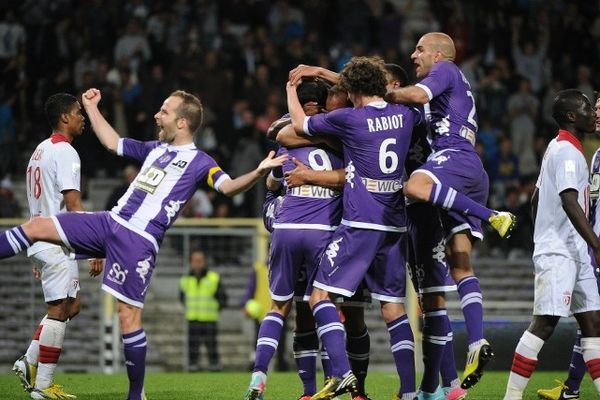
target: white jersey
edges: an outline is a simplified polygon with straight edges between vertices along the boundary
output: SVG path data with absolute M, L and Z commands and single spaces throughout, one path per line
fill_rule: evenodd
M 538 202 L 534 233 L 534 257 L 543 254 L 557 254 L 582 263 L 590 263 L 586 242 L 578 233 L 563 209 L 560 193 L 568 189 L 575 189 L 578 193 L 578 203 L 587 215 L 589 215 L 589 176 L 588 167 L 582 151 L 581 142 L 569 132 L 560 129 L 558 136 L 550 142 L 543 159 L 539 177 L 536 184 L 538 191 Z
M 590 191 L 590 222 L 596 235 L 600 237 L 600 210 L 597 209 L 600 205 L 599 199 L 600 191 L 600 149 L 597 149 L 592 159 L 590 169 L 591 180 Z
M 62 192 L 68 190 L 80 190 L 81 163 L 78 154 L 65 137 L 58 134 L 52 134 L 49 138 L 40 143 L 31 156 L 26 173 L 26 180 L 28 203 L 31 217 L 40 216 L 50 216 L 67 211 L 65 206 Z M 49 248 L 58 246 L 45 242 L 37 242 L 28 249 L 28 256 Z

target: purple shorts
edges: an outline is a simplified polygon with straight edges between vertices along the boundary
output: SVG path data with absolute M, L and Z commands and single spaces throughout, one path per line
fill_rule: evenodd
M 271 245 L 269 257 L 269 277 L 271 296 L 275 301 L 286 301 L 296 296 L 301 298 L 312 291 L 312 280 L 322 254 L 333 233 L 332 231 L 301 229 L 274 229 L 271 238 Z
M 145 296 L 150 283 L 156 260 L 156 251 L 153 243 L 136 233 L 121 225 L 111 218 L 109 212 L 69 212 L 60 214 L 54 218 L 55 224 L 64 243 L 76 254 L 77 258 L 106 258 L 105 263 L 102 289 L 109 293 L 119 300 L 143 309 Z
M 408 265 L 414 287 L 418 289 L 418 294 L 446 292 L 456 290 L 456 285 L 449 271 L 445 256 L 445 237 L 437 207 L 424 203 L 414 203 L 407 207 L 409 241 L 408 250 Z
M 335 232 L 321 259 L 313 286 L 334 293 L 349 297 L 353 296 L 359 286 L 364 279 L 373 299 L 396 303 L 403 303 L 405 298 L 406 269 L 405 264 L 405 250 L 407 238 L 405 233 L 391 232 L 352 228 L 345 225 L 340 225 Z
M 446 149 L 437 152 L 429 156 L 428 161 L 412 173 L 426 173 L 436 183 L 451 187 L 460 193 L 485 206 L 487 202 L 489 191 L 489 178 L 477 153 L 450 149 Z M 453 211 L 440 210 L 440 214 L 446 238 L 447 240 L 456 233 L 468 230 L 474 238 L 483 239 L 483 232 L 480 219 Z

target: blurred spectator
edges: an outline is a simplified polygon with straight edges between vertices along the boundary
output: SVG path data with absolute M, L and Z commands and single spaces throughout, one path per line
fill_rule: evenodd
M 21 208 L 20 206 L 14 197 L 13 190 L 13 186 L 11 180 L 7 177 L 6 177 L 0 181 L 0 218 L 16 218 L 21 217 Z
M 104 209 L 106 210 L 110 210 L 117 205 L 118 201 L 126 192 L 131 184 L 135 179 L 139 172 L 139 168 L 134 165 L 127 165 L 122 172 L 123 184 L 112 191 L 108 199 Z
M 214 208 L 210 198 L 206 191 L 201 189 L 197 189 L 192 198 L 188 202 L 182 212 L 182 217 L 189 218 L 210 218 L 213 214 Z
M 13 115 L 13 104 L 14 98 L 10 96 L 4 87 L 0 87 L 0 180 L 14 169 L 14 163 L 16 159 L 16 136 L 15 123 Z
M 141 21 L 135 17 L 128 22 L 125 32 L 117 41 L 114 50 L 114 59 L 116 63 L 126 62 L 132 70 L 138 72 L 140 66 L 151 58 L 151 52 L 148 40 L 143 30 Z
M 14 10 L 8 10 L 0 22 L 0 70 L 3 70 L 8 60 L 15 57 L 25 45 L 26 39 L 26 33 L 24 27 L 17 19 Z
M 533 159 L 532 152 L 533 139 L 536 132 L 536 120 L 538 111 L 539 103 L 538 99 L 531 93 L 531 87 L 528 78 L 521 78 L 518 85 L 518 91 L 508 98 L 508 116 L 510 124 L 510 137 L 512 141 L 514 153 L 518 156 L 522 158 L 520 167 L 528 173 L 536 173 L 536 166 L 526 165 L 525 160 L 531 161 Z

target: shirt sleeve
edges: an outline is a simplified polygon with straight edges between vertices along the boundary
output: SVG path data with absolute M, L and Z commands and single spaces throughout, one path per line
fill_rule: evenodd
M 328 113 L 318 114 L 307 118 L 304 125 L 304 129 L 305 133 L 312 136 L 313 135 L 327 134 L 340 137 L 348 133 L 347 126 L 351 116 L 348 114 L 352 112 L 352 108 L 343 108 Z
M 63 146 L 56 159 L 56 183 L 58 191 L 62 192 L 68 190 L 75 190 L 80 191 L 81 173 L 81 164 L 79 156 L 75 149 L 72 146 Z
M 447 90 L 451 85 L 451 64 L 447 62 L 441 62 L 434 65 L 428 75 L 418 83 L 415 86 L 422 88 L 426 92 L 429 99 L 430 100 Z
M 140 141 L 128 138 L 121 138 L 118 143 L 117 150 L 117 155 L 132 158 L 142 163 L 148 155 L 152 150 L 160 145 L 160 141 Z
M 566 147 L 561 151 L 557 153 L 558 155 L 555 166 L 555 177 L 557 190 L 559 194 L 566 190 L 571 189 L 578 191 L 579 184 L 578 183 L 580 179 L 577 178 L 588 171 L 582 171 L 578 161 L 578 159 L 581 155 L 577 154 L 577 150 L 570 147 Z
M 223 171 L 213 158 L 207 155 L 207 164 L 208 172 L 206 176 L 206 183 L 212 188 L 218 191 L 221 184 L 225 181 L 231 179 L 229 175 Z

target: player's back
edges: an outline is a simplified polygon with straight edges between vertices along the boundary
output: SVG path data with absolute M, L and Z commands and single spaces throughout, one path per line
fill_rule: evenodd
M 31 217 L 40 216 L 51 216 L 66 211 L 62 192 L 68 190 L 80 190 L 80 160 L 78 154 L 65 137 L 57 134 L 53 135 L 39 144 L 33 153 L 29 161 L 26 172 L 26 181 L 28 204 Z M 34 254 L 53 245 L 46 243 L 35 243 L 28 251 L 28 255 Z
M 578 190 L 578 203 L 587 215 L 589 211 L 589 176 L 587 164 L 582 152 L 567 140 L 561 140 L 560 135 L 549 143 L 541 165 L 540 173 L 536 185 L 538 189 L 538 201 L 534 232 L 534 256 L 541 254 L 560 254 L 581 261 L 589 261 L 587 254 L 587 244 L 575 229 L 563 209 L 560 193 L 567 189 Z
M 333 227 L 338 225 L 341 218 L 342 202 L 341 192 L 315 185 L 303 185 L 295 188 L 290 188 L 286 191 L 285 198 L 277 215 L 277 221 L 274 227 L 279 230 L 284 226 L 300 225 L 308 228 L 311 226 Z M 324 147 L 306 146 L 297 148 L 289 148 L 281 147 L 277 155 L 288 154 L 288 158 L 282 166 L 284 173 L 291 171 L 297 166 L 293 163 L 294 158 L 313 170 L 322 171 L 330 171 L 343 168 L 343 160 L 332 151 Z
M 433 134 L 432 146 L 434 151 L 450 148 L 473 151 L 476 139 L 476 134 L 478 127 L 475 100 L 469 83 L 459 68 L 453 62 L 443 61 L 435 64 L 427 76 L 415 86 L 423 88 L 427 93 L 430 99 L 430 121 Z
M 346 172 L 346 183 L 344 187 L 343 212 L 343 223 L 353 226 L 372 229 L 397 231 L 405 229 L 404 200 L 402 192 L 402 179 L 406 157 L 414 126 L 422 121 L 422 115 L 415 109 L 399 104 L 390 104 L 383 101 L 377 101 L 360 108 L 336 110 L 324 116 L 318 115 L 311 117 L 308 122 L 309 134 L 328 133 L 338 136 L 343 143 L 344 161 Z

